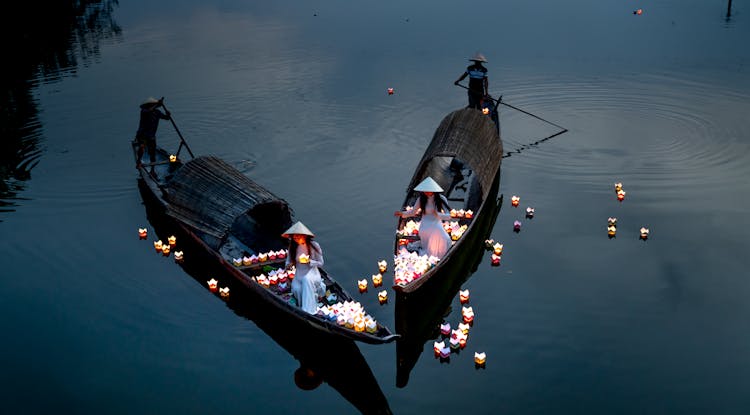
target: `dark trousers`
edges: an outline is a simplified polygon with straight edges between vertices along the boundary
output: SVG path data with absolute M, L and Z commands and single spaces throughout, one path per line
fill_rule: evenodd
M 483 98 L 483 94 L 481 92 L 477 92 L 469 90 L 468 93 L 469 108 L 481 109 L 482 102 Z

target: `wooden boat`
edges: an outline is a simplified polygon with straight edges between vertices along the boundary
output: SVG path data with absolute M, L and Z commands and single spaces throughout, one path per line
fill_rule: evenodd
M 389 404 L 370 367 L 354 341 L 346 337 L 318 330 L 292 313 L 279 313 L 275 305 L 265 300 L 253 290 L 231 277 L 221 264 L 213 259 L 212 254 L 190 238 L 189 234 L 172 218 L 167 215 L 160 203 L 143 181 L 139 181 L 139 189 L 143 198 L 147 217 L 157 237 L 164 240 L 171 235 L 176 235 L 179 249 L 186 251 L 185 259 L 180 263 L 180 267 L 199 284 L 205 286 L 208 276 L 213 276 L 231 287 L 231 295 L 223 299 L 230 310 L 239 316 L 252 321 L 267 335 L 289 353 L 291 357 L 299 361 L 300 371 L 307 369 L 315 373 L 314 379 L 324 382 L 336 391 L 363 414 L 392 414 Z M 308 390 L 316 385 L 309 382 L 299 383 L 295 372 L 295 382 L 299 387 Z M 261 392 L 256 391 L 257 396 L 261 397 Z
M 443 119 L 436 131 L 432 140 L 417 167 L 407 190 L 403 206 L 414 206 L 419 195 L 414 189 L 426 177 L 431 177 L 445 190 L 444 195 L 448 200 L 451 208 L 457 211 L 457 217 L 450 220 L 465 228 L 461 232 L 457 231 L 452 236 L 454 242 L 445 255 L 431 268 L 413 280 L 394 283 L 393 289 L 398 293 L 407 294 L 415 291 L 439 274 L 457 257 L 463 254 L 465 241 L 475 231 L 478 220 L 495 201 L 499 183 L 495 181 L 499 174 L 503 151 L 497 123 L 492 121 L 491 114 L 485 115 L 482 111 L 467 108 L 452 112 Z M 419 248 L 419 236 L 408 231 L 405 227 L 410 220 L 419 221 L 419 216 L 412 218 L 399 218 L 393 254 L 398 255 L 401 249 L 415 253 Z M 471 218 L 466 217 L 466 211 L 472 211 Z
M 283 268 L 285 260 L 277 253 L 286 249 L 289 242 L 280 235 L 293 223 L 293 213 L 287 202 L 259 185 L 225 162 L 215 157 L 201 156 L 184 163 L 177 159 L 173 161 L 165 150 L 158 148 L 156 163 L 144 163 L 138 167 L 143 183 L 169 217 L 173 218 L 180 227 L 238 281 L 256 292 L 280 313 L 285 313 L 320 330 L 367 343 L 376 344 L 394 341 L 398 336 L 379 323 L 372 329 L 362 331 L 350 328 L 320 314 L 312 315 L 291 304 L 290 284 L 271 284 L 265 289 L 265 277 Z M 326 297 L 321 300 L 326 305 L 355 300 L 330 276 L 321 268 L 320 272 L 327 289 Z M 258 259 L 236 266 L 234 260 L 245 257 Z M 137 144 L 133 142 L 133 150 L 137 157 Z M 272 251 L 277 255 L 267 255 Z

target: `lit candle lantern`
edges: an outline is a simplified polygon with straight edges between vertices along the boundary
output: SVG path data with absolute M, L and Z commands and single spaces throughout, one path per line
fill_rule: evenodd
M 449 213 L 451 218 L 456 218 L 458 214 L 458 211 L 455 209 L 451 209 Z
M 261 262 L 266 262 L 268 259 L 268 254 L 266 253 L 260 253 L 262 254 L 258 254 L 258 261 Z
M 234 266 L 239 267 L 243 265 L 243 259 L 241 258 L 233 258 L 233 264 Z
M 268 254 L 268 260 L 270 260 L 272 261 L 277 259 L 277 252 L 275 251 L 270 251 Z
M 163 245 L 163 242 L 160 240 L 154 242 L 154 247 L 157 252 L 161 253 Z
M 229 287 L 222 287 L 224 288 L 220 288 L 219 291 L 221 297 L 228 297 L 229 295 L 229 291 L 230 291 Z
M 257 264 L 259 261 L 259 257 L 256 255 L 254 254 L 249 257 L 250 263 L 251 264 Z
M 451 353 L 449 348 L 448 347 L 444 347 L 440 352 L 440 358 L 445 359 L 449 358 Z
M 521 222 L 517 220 L 515 220 L 513 225 L 513 229 L 515 232 L 519 232 L 521 229 Z
M 367 291 L 367 280 L 365 279 L 361 279 L 363 280 L 358 280 L 358 286 L 360 293 Z
M 617 222 L 617 218 L 613 217 L 609 217 L 608 220 L 608 226 L 616 226 Z
M 451 331 L 451 328 L 450 323 L 446 322 L 440 325 L 440 330 L 442 335 L 449 335 Z
M 533 218 L 535 211 L 536 210 L 532 207 L 527 207 L 526 212 L 526 217 L 530 219 Z
M 498 266 L 500 265 L 501 257 L 500 255 L 497 255 L 493 253 L 491 256 L 491 265 L 494 266 Z
M 174 256 L 175 261 L 178 262 L 182 262 L 184 258 L 184 255 L 182 251 L 175 251 Z
M 310 258 L 309 255 L 305 254 L 300 254 L 298 260 L 301 264 L 306 264 L 310 262 Z
M 503 253 L 503 249 L 504 245 L 499 243 L 497 243 L 493 245 L 493 250 L 496 255 L 500 255 Z
M 390 87 L 386 89 L 388 90 L 387 91 L 388 95 L 393 95 L 394 93 L 394 88 Z
M 470 325 L 465 323 L 459 323 L 458 326 L 458 330 L 459 330 L 465 335 L 467 335 L 469 331 L 470 327 Z
M 617 197 L 618 201 L 623 201 L 625 197 L 626 193 L 624 190 L 621 190 L 617 192 Z
M 281 259 L 285 259 L 286 257 L 286 251 L 282 249 L 282 250 L 277 251 L 277 258 Z
M 640 230 L 640 239 L 645 240 L 648 238 L 650 232 L 648 228 L 642 227 Z
M 614 226 L 608 226 L 607 229 L 608 236 L 611 238 L 616 236 L 616 227 Z
M 465 217 L 465 210 L 461 209 L 460 208 L 457 212 L 457 216 L 458 218 L 462 218 Z
M 623 186 L 621 182 L 616 182 L 618 183 L 614 183 L 614 186 L 615 192 L 618 192 L 622 190 Z
M 382 273 L 386 272 L 387 268 L 387 261 L 385 260 L 380 260 L 382 261 L 378 261 L 378 266 L 380 273 Z
M 459 343 L 459 347 L 462 349 L 464 349 L 467 343 L 467 336 L 463 336 L 459 338 L 458 339 Z
M 483 107 L 485 108 L 482 108 L 482 112 L 484 115 L 488 115 L 490 112 L 488 108 L 487 107 Z
M 643 11 L 642 9 L 638 9 L 634 11 L 633 14 L 640 15 L 641 15 Z
M 465 304 L 468 303 L 470 297 L 470 293 L 468 289 L 466 290 L 460 290 L 459 293 L 459 297 L 461 304 Z
M 147 228 L 139 228 L 138 231 L 140 239 L 146 239 L 147 237 Z
M 473 218 L 473 211 L 471 210 L 466 210 L 465 213 L 465 218 L 469 219 Z
M 492 239 L 489 239 L 485 240 L 485 248 L 489 250 L 493 249 L 494 247 L 495 241 Z
M 474 315 L 473 308 L 469 306 L 469 307 L 464 306 L 462 309 L 462 313 L 463 319 L 466 324 L 471 323 L 474 319 Z
M 476 352 L 475 351 L 474 358 L 475 364 L 480 365 L 485 365 L 486 361 L 486 354 L 483 352 L 480 353 Z
M 172 247 L 174 247 L 176 244 L 176 237 L 173 235 L 168 237 L 168 244 Z
M 519 205 L 520 201 L 520 197 L 515 195 L 514 194 L 511 198 L 511 203 L 513 207 L 517 207 Z
M 214 292 L 216 291 L 218 286 L 218 282 L 216 279 L 212 278 L 212 279 L 207 281 L 208 286 L 210 290 L 210 291 Z
M 247 266 L 251 265 L 252 263 L 252 259 L 251 257 L 243 256 L 242 261 L 242 265 Z
M 372 277 L 373 285 L 376 287 L 378 287 L 382 285 L 382 274 L 373 274 Z
M 170 252 L 170 246 L 167 244 L 163 244 L 162 247 L 162 252 L 163 256 L 169 256 Z
M 173 154 L 172 153 L 169 157 L 169 161 L 172 163 L 176 162 L 177 160 L 177 156 Z
M 378 299 L 381 305 L 387 302 L 388 294 L 386 290 L 385 290 L 378 292 Z
M 460 348 L 460 341 L 459 339 L 455 337 L 451 337 L 449 340 L 449 342 L 450 348 L 455 350 Z
M 439 355 L 441 351 L 445 348 L 445 343 L 444 341 L 440 341 L 440 342 L 435 341 L 433 347 L 434 353 L 437 355 Z

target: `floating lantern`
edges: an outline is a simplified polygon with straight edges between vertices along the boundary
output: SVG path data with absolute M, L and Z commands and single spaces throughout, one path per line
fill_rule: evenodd
M 612 238 L 616 236 L 616 227 L 614 226 L 608 226 L 607 231 L 609 237 Z
M 183 261 L 184 257 L 184 255 L 182 251 L 175 251 L 174 256 L 175 261 L 178 262 L 178 263 Z
M 483 107 L 485 108 L 482 108 L 482 112 L 484 115 L 488 115 L 490 112 L 488 108 L 487 107 Z
M 465 213 L 465 218 L 469 219 L 473 218 L 473 211 L 471 210 L 466 210 Z
M 241 258 L 233 258 L 233 260 L 232 261 L 234 266 L 239 267 L 243 265 L 243 259 Z
M 268 254 L 266 253 L 260 253 L 262 254 L 258 254 L 258 261 L 261 262 L 266 262 L 268 259 Z
M 434 352 L 436 356 L 440 355 L 440 353 L 445 347 L 445 343 L 444 341 L 440 341 L 440 342 L 435 341 L 433 347 Z
M 520 197 L 513 195 L 511 198 L 511 203 L 513 207 L 517 207 L 519 205 L 520 201 Z
M 502 254 L 504 245 L 499 243 L 497 243 L 492 246 L 493 250 L 496 255 L 500 255 Z
M 493 253 L 491 256 L 491 265 L 494 266 L 498 266 L 500 265 L 501 257 L 500 255 L 497 255 Z
M 472 322 L 474 319 L 474 315 L 473 308 L 469 306 L 470 307 L 463 307 L 462 310 L 462 314 L 464 322 L 468 324 Z
M 465 335 L 467 335 L 469 331 L 470 325 L 465 323 L 459 323 L 458 326 L 458 330 L 459 330 Z
M 526 218 L 530 218 L 529 219 L 533 218 L 535 211 L 536 210 L 532 207 L 527 207 L 526 212 Z
M 386 89 L 388 90 L 387 91 L 388 95 L 393 95 L 394 93 L 394 88 L 390 87 Z
M 146 239 L 147 237 L 147 232 L 148 234 L 147 228 L 139 228 L 138 230 L 139 238 L 142 239 Z
M 474 357 L 474 361 L 476 365 L 480 365 L 481 366 L 485 365 L 486 361 L 486 353 L 482 352 L 481 353 L 475 352 Z
M 169 161 L 172 163 L 176 162 L 177 160 L 177 156 L 173 154 L 172 153 L 169 157 Z
M 163 256 L 169 256 L 170 252 L 170 246 L 167 244 L 163 244 L 161 253 L 162 251 Z
M 446 322 L 442 324 L 441 323 L 440 328 L 441 334 L 446 336 L 450 334 L 451 332 L 451 328 L 450 323 Z
M 361 279 L 363 280 L 358 280 L 358 286 L 360 293 L 367 291 L 367 280 L 365 279 Z
M 642 9 L 638 9 L 633 11 L 633 14 L 637 15 L 641 15 L 643 11 Z
M 287 270 L 287 275 L 289 279 L 294 279 L 294 278 L 296 274 L 296 268 L 294 267 L 290 268 L 292 269 Z
M 218 286 L 218 282 L 216 279 L 212 278 L 212 279 L 207 281 L 208 286 L 210 290 L 210 291 L 214 292 L 216 291 Z
M 375 274 L 373 275 L 372 276 L 373 286 L 376 287 L 380 287 L 382 284 L 382 274 Z
M 385 260 L 381 260 L 379 261 L 378 262 L 378 266 L 380 273 L 382 273 L 386 272 L 387 268 L 387 261 Z
M 623 201 L 625 197 L 626 193 L 624 190 L 621 190 L 617 192 L 617 200 L 619 201 Z
M 173 235 L 168 237 L 168 244 L 172 247 L 174 247 L 176 244 L 176 237 Z
M 163 245 L 163 242 L 160 240 L 154 242 L 154 247 L 156 251 L 156 252 L 161 253 Z
M 219 289 L 220 296 L 225 298 L 229 296 L 229 291 L 230 291 L 229 287 L 224 287 Z
M 495 241 L 492 239 L 489 239 L 485 240 L 485 248 L 489 250 L 493 249 L 494 247 Z
M 464 304 L 468 303 L 470 297 L 470 293 L 468 289 L 466 290 L 460 290 L 459 293 L 460 304 Z
M 618 192 L 622 190 L 623 186 L 621 182 L 616 182 L 618 183 L 614 183 L 614 186 L 615 192 Z
M 448 359 L 449 358 L 451 353 L 449 348 L 448 347 L 444 347 L 440 352 L 440 358 L 444 359 Z
M 378 292 L 378 299 L 381 305 L 387 302 L 388 294 L 386 290 L 385 290 Z
M 465 210 L 463 209 L 459 209 L 457 212 L 457 216 L 458 218 L 462 218 L 465 217 Z
M 616 226 L 617 222 L 617 218 L 613 217 L 609 217 L 608 220 L 608 226 Z
M 640 239 L 645 240 L 648 238 L 650 232 L 648 228 L 642 227 L 640 230 Z
M 300 256 L 299 254 L 299 262 L 303 264 L 306 264 L 310 262 L 310 258 L 309 255 L 305 254 L 301 254 Z
M 516 232 L 520 232 L 521 228 L 521 222 L 517 220 L 515 220 L 513 226 L 513 230 Z
M 464 349 L 467 343 L 467 336 L 463 336 L 458 338 L 459 344 L 460 349 Z
M 449 344 L 450 348 L 455 350 L 460 348 L 460 341 L 459 339 L 455 337 L 451 337 L 449 340 Z

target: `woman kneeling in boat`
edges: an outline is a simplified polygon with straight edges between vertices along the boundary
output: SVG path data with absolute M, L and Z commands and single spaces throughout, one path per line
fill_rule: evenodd
M 318 307 L 318 297 L 325 294 L 325 285 L 321 277 L 318 267 L 322 267 L 324 262 L 320 245 L 311 239 L 315 236 L 302 222 L 296 222 L 281 236 L 290 238 L 289 252 L 286 261 L 286 267 L 296 266 L 296 274 L 291 285 L 292 293 L 298 304 L 303 310 L 311 314 L 316 314 Z
M 444 196 L 440 194 L 444 190 L 430 177 L 428 177 L 413 189 L 416 191 L 421 192 L 414 207 L 411 211 L 398 211 L 394 214 L 403 218 L 416 216 L 419 209 L 421 208 L 421 221 L 419 227 L 419 234 L 421 242 L 421 253 L 441 258 L 447 251 L 451 244 L 451 240 L 450 236 L 443 227 L 442 220 L 450 220 L 450 214 L 443 212 L 450 209 Z

